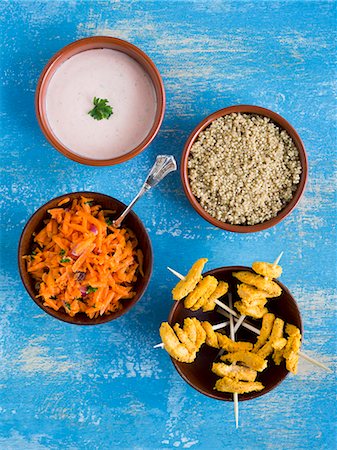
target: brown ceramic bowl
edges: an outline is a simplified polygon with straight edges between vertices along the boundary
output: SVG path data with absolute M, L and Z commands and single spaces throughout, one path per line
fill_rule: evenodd
M 187 197 L 193 207 L 202 217 L 213 225 L 217 227 L 228 231 L 242 233 L 258 232 L 269 228 L 277 224 L 290 214 L 299 201 L 304 191 L 308 175 L 308 161 L 303 143 L 295 129 L 284 118 L 272 111 L 261 107 L 249 105 L 238 105 L 225 108 L 213 113 L 204 119 L 191 133 L 185 145 L 182 156 L 181 163 L 181 177 L 184 190 Z M 241 112 L 256 114 L 270 118 L 273 122 L 281 128 L 286 130 L 293 140 L 298 150 L 302 169 L 302 173 L 298 187 L 291 201 L 279 212 L 277 216 L 265 222 L 254 225 L 235 225 L 223 222 L 214 218 L 202 208 L 198 200 L 193 194 L 190 186 L 188 174 L 188 160 L 190 151 L 192 146 L 197 139 L 200 132 L 207 128 L 214 120 L 228 114 Z
M 105 166 L 118 164 L 130 159 L 142 152 L 153 140 L 157 134 L 163 120 L 165 109 L 165 92 L 163 82 L 160 74 L 157 68 L 151 59 L 139 48 L 128 42 L 117 38 L 105 36 L 94 36 L 76 41 L 66 46 L 57 52 L 49 61 L 45 67 L 39 79 L 36 91 L 35 102 L 36 113 L 38 122 L 45 136 L 52 146 L 64 155 L 73 160 L 83 164 L 97 166 Z M 99 48 L 106 48 L 120 51 L 131 57 L 139 63 L 149 76 L 152 81 L 156 93 L 157 101 L 157 111 L 153 125 L 147 136 L 137 147 L 132 149 L 126 154 L 118 157 L 102 160 L 93 159 L 81 156 L 74 153 L 60 142 L 51 129 L 47 120 L 45 98 L 47 89 L 49 82 L 56 71 L 64 61 L 81 52 Z
M 56 311 L 44 305 L 42 301 L 36 297 L 37 292 L 34 286 L 35 282 L 32 277 L 28 274 L 23 256 L 29 254 L 32 248 L 33 242 L 33 232 L 39 232 L 43 225 L 43 221 L 50 217 L 47 213 L 48 209 L 56 207 L 59 202 L 63 199 L 69 197 L 71 200 L 80 196 L 84 195 L 94 199 L 96 203 L 102 205 L 104 209 L 115 210 L 118 216 L 126 207 L 126 205 L 112 197 L 103 194 L 92 192 L 77 192 L 60 196 L 51 200 L 38 209 L 31 217 L 28 221 L 23 231 L 19 242 L 18 253 L 18 263 L 20 275 L 23 283 L 28 293 L 37 305 L 47 313 L 52 316 L 62 321 L 78 325 L 95 325 L 105 323 L 113 320 L 123 315 L 128 311 L 139 301 L 146 290 L 149 283 L 152 272 L 153 257 L 152 248 L 149 236 L 143 224 L 136 214 L 132 210 L 123 221 L 123 225 L 133 230 L 139 241 L 139 246 L 143 253 L 144 257 L 143 269 L 144 271 L 144 276 L 139 278 L 134 288 L 136 294 L 132 299 L 124 301 L 122 309 L 114 313 L 91 319 L 83 313 L 76 314 L 73 318 L 62 310 Z
M 183 379 L 195 389 L 205 395 L 218 400 L 229 401 L 233 401 L 233 395 L 229 393 L 224 393 L 214 390 L 215 382 L 220 378 L 211 371 L 212 363 L 216 361 L 221 361 L 217 357 L 219 350 L 203 345 L 193 363 L 183 363 L 172 359 L 174 366 Z M 302 322 L 299 310 L 296 302 L 287 288 L 281 283 L 277 281 L 282 289 L 282 293 L 280 297 L 276 299 L 270 299 L 267 304 L 268 310 L 288 323 L 293 324 L 299 328 L 303 335 Z M 258 374 L 257 380 L 262 382 L 265 387 L 262 391 L 238 395 L 239 401 L 249 400 L 264 395 L 273 389 L 284 380 L 288 373 L 283 362 L 277 367 L 270 357 L 268 360 L 268 368 L 263 372 Z M 187 317 L 196 317 L 202 321 L 208 321 L 213 325 L 228 320 L 220 314 L 218 309 L 211 312 L 205 313 L 200 310 L 194 312 L 185 308 L 183 302 L 175 302 L 169 316 L 168 321 L 172 325 L 175 323 L 183 324 L 183 320 Z M 238 266 L 224 267 L 212 270 L 203 275 L 213 275 L 219 280 L 226 281 L 229 285 L 229 290 L 233 295 L 233 303 L 239 299 L 236 288 L 238 281 L 232 275 L 233 271 L 244 270 L 254 272 L 249 267 Z M 241 326 L 236 334 L 236 339 L 255 343 L 257 336 L 252 332 Z M 249 322 L 257 328 L 261 328 L 261 320 L 256 320 L 249 318 Z M 229 332 L 228 325 L 225 329 L 228 336 Z M 223 301 L 228 304 L 225 296 Z

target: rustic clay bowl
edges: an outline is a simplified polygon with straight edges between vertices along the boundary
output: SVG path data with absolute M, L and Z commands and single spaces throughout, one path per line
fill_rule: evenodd
M 204 344 L 201 348 L 194 362 L 189 364 L 180 362 L 174 359 L 172 361 L 176 369 L 183 379 L 195 389 L 205 395 L 215 399 L 226 401 L 233 401 L 233 395 L 229 393 L 224 393 L 214 390 L 215 382 L 220 378 L 211 371 L 212 363 L 220 361 L 217 357 L 219 350 L 209 347 Z M 268 310 L 288 323 L 293 324 L 299 328 L 303 335 L 302 322 L 299 310 L 296 302 L 287 288 L 281 283 L 277 281 L 283 290 L 281 296 L 276 299 L 270 299 L 267 304 Z M 268 360 L 268 368 L 264 371 L 258 374 L 257 381 L 261 381 L 265 388 L 261 391 L 238 395 L 239 401 L 250 400 L 263 395 L 270 391 L 283 381 L 288 374 L 283 361 L 280 366 L 276 366 L 270 357 Z M 175 302 L 167 321 L 172 325 L 177 322 L 182 325 L 183 321 L 186 317 L 195 317 L 199 320 L 204 321 L 208 321 L 213 325 L 229 320 L 218 312 L 219 309 L 211 312 L 205 313 L 200 310 L 194 312 L 184 307 L 183 301 Z M 239 299 L 236 288 L 239 281 L 232 276 L 232 272 L 242 270 L 254 272 L 250 268 L 241 266 L 233 266 L 229 267 L 224 267 L 212 270 L 204 274 L 204 276 L 209 275 L 215 276 L 218 280 L 226 281 L 229 285 L 229 290 L 232 294 L 233 303 Z M 255 344 L 257 335 L 241 326 L 236 334 L 236 340 L 250 341 Z M 249 318 L 248 321 L 257 328 L 260 329 L 262 320 L 256 320 Z M 228 300 L 225 295 L 222 301 L 228 305 Z M 229 325 L 224 330 L 227 335 L 229 335 Z
M 76 41 L 66 46 L 57 52 L 49 61 L 45 67 L 39 79 L 36 91 L 35 102 L 36 113 L 37 119 L 43 133 L 52 146 L 64 155 L 73 160 L 83 164 L 97 166 L 107 166 L 121 163 L 132 158 L 142 152 L 153 140 L 157 134 L 163 120 L 165 109 L 165 92 L 163 82 L 160 73 L 151 59 L 139 48 L 128 42 L 117 38 L 105 36 L 94 36 Z M 149 76 L 152 81 L 156 93 L 157 101 L 157 111 L 153 125 L 146 138 L 135 148 L 130 148 L 130 151 L 124 155 L 110 159 L 98 160 L 81 156 L 74 153 L 68 148 L 63 145 L 54 134 L 47 121 L 45 96 L 49 82 L 56 71 L 64 61 L 81 52 L 99 48 L 106 48 L 121 51 L 136 60 L 143 68 Z
M 269 228 L 281 222 L 295 208 L 301 197 L 304 191 L 308 175 L 308 161 L 303 143 L 295 129 L 283 117 L 272 111 L 261 107 L 249 105 L 238 105 L 225 108 L 215 112 L 204 119 L 191 133 L 184 147 L 181 162 L 181 177 L 184 190 L 187 197 L 193 207 L 202 217 L 213 225 L 217 227 L 228 231 L 242 233 L 258 232 Z M 268 117 L 281 128 L 286 130 L 293 140 L 298 150 L 300 160 L 302 167 L 302 171 L 299 184 L 295 193 L 290 202 L 280 211 L 276 217 L 262 223 L 254 225 L 234 225 L 226 223 L 214 218 L 202 208 L 197 198 L 193 195 L 189 181 L 188 172 L 188 164 L 189 154 L 192 146 L 197 139 L 200 132 L 207 128 L 213 121 L 223 116 L 232 113 L 250 113 Z
M 110 196 L 93 192 L 77 192 L 60 196 L 46 203 L 35 212 L 28 221 L 22 233 L 19 244 L 18 253 L 18 262 L 20 275 L 23 283 L 28 293 L 37 305 L 47 313 L 52 316 L 65 322 L 80 325 L 95 325 L 111 321 L 123 315 L 128 311 L 139 301 L 146 290 L 152 273 L 153 256 L 151 243 L 147 231 L 138 217 L 132 210 L 127 216 L 121 225 L 130 228 L 135 234 L 139 242 L 139 246 L 143 253 L 144 257 L 143 269 L 144 271 L 144 277 L 139 277 L 134 289 L 136 294 L 132 299 L 124 300 L 122 309 L 112 314 L 100 316 L 92 320 L 83 313 L 76 314 L 73 318 L 62 310 L 56 311 L 51 308 L 44 306 L 42 301 L 36 297 L 37 292 L 34 286 L 35 282 L 26 269 L 26 264 L 23 258 L 24 255 L 30 254 L 33 243 L 33 232 L 39 232 L 44 225 L 43 221 L 51 216 L 47 215 L 47 210 L 56 207 L 61 200 L 68 197 L 72 200 L 83 195 L 94 199 L 96 203 L 102 205 L 104 209 L 115 210 L 117 216 L 126 208 L 125 204 Z

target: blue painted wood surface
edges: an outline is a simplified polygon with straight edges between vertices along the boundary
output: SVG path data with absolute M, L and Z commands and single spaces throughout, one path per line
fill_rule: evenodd
M 151 347 L 159 341 L 158 330 L 160 322 L 166 319 L 171 306 L 170 291 L 175 280 L 166 269 L 167 264 L 184 273 L 197 257 L 208 256 L 208 268 L 237 264 L 250 265 L 254 259 L 272 260 L 284 249 L 282 279 L 299 303 L 305 326 L 303 350 L 332 366 L 335 357 L 336 235 L 334 184 L 336 139 L 335 28 L 336 2 L 249 2 L 202 1 L 194 2 L 106 2 L 2 1 L 0 6 L 2 29 L 1 61 L 2 227 L 1 238 L 0 391 L 0 449 L 159 449 L 163 448 L 224 449 L 336 449 L 336 419 L 333 376 L 301 361 L 299 375 L 289 377 L 274 391 L 258 399 L 240 405 L 240 429 L 235 431 L 232 405 L 207 398 L 190 388 L 176 373 L 166 353 Z M 19 279 L 16 260 L 17 243 L 25 222 L 40 205 L 59 194 L 84 189 L 110 194 L 126 202 L 132 198 L 157 154 L 172 153 L 179 159 L 184 143 L 192 129 L 203 117 L 220 108 L 239 103 L 257 104 L 277 111 L 292 123 L 304 141 L 309 156 L 310 174 L 305 195 L 295 212 L 275 228 L 252 235 L 229 234 L 211 226 L 195 213 L 184 196 L 178 174 L 171 175 L 134 208 L 146 225 L 153 243 L 155 260 L 154 274 L 145 296 L 131 312 L 116 322 L 97 327 L 83 328 L 64 324 L 46 315 L 30 300 Z M 115 167 L 98 168 L 82 166 L 63 157 L 48 144 L 39 129 L 34 115 L 34 92 L 39 74 L 50 57 L 63 46 L 81 37 L 103 34 L 124 38 L 139 46 L 153 58 L 163 76 L 167 94 L 167 109 L 163 126 L 151 147 L 133 160 Z

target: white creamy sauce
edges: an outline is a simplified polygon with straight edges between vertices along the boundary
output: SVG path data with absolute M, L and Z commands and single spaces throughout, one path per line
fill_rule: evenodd
M 70 58 L 59 67 L 51 79 L 46 94 L 46 111 L 49 124 L 56 138 L 72 152 L 85 157 L 96 159 L 107 159 L 123 155 L 131 151 L 144 140 L 153 125 L 157 107 L 155 90 L 151 80 L 139 63 L 124 53 L 109 49 L 95 49 L 82 52 Z M 95 120 L 87 113 L 94 108 L 93 101 L 94 97 L 108 100 L 113 112 L 109 119 Z

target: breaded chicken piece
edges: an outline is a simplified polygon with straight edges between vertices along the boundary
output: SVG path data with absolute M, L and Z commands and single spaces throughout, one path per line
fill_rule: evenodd
M 298 369 L 298 365 L 299 357 L 298 353 L 292 352 L 288 358 L 286 360 L 286 367 L 288 371 L 294 374 L 297 374 Z
M 282 350 L 274 350 L 273 355 L 272 357 L 274 362 L 276 365 L 280 365 L 283 359 L 283 355 L 284 349 L 280 349 Z
M 171 327 L 167 322 L 163 322 L 161 325 L 159 330 L 162 341 L 164 345 L 165 350 L 175 359 L 182 362 L 191 362 L 191 356 L 186 347 L 186 346 L 181 343 L 175 333 Z
M 254 382 L 256 378 L 258 372 L 247 367 L 235 365 L 235 364 L 228 365 L 224 363 L 213 363 L 212 368 L 213 372 L 220 377 L 228 377 L 233 378 L 238 380 Z
M 248 351 L 252 350 L 253 346 L 251 342 L 235 341 L 231 340 L 230 338 L 223 334 L 219 333 L 217 333 L 218 341 L 220 347 L 218 348 L 221 348 L 229 352 Z
M 204 266 L 208 260 L 207 258 L 201 258 L 195 262 L 190 270 L 184 279 L 178 282 L 178 284 L 173 288 L 172 293 L 174 300 L 180 300 L 185 297 L 194 290 L 197 284 L 201 280 L 201 276 Z
M 262 390 L 265 387 L 259 382 L 253 382 L 239 381 L 229 377 L 224 377 L 216 381 L 215 389 L 222 392 L 225 392 L 241 394 Z
M 266 343 L 270 336 L 273 326 L 275 318 L 275 315 L 271 313 L 268 313 L 263 316 L 262 322 L 262 326 L 260 331 L 260 335 L 258 336 L 257 341 L 254 346 L 253 352 L 256 352 Z
M 301 335 L 299 328 L 298 329 L 295 325 L 289 324 L 287 322 L 285 329 L 286 332 L 288 336 Z
M 283 336 L 283 332 L 284 322 L 281 318 L 276 318 L 273 324 L 273 327 L 269 339 L 266 344 L 262 345 L 264 346 L 258 350 L 256 354 L 263 358 L 265 358 L 271 354 L 275 350 L 281 350 L 285 346 L 287 341 Z
M 286 360 L 286 366 L 287 370 L 295 374 L 297 373 L 297 369 L 299 356 L 299 352 L 301 345 L 301 334 L 299 329 L 293 325 L 287 323 L 286 328 L 286 332 L 289 336 L 286 345 L 284 349 L 283 356 Z
M 267 277 L 271 279 L 280 277 L 282 273 L 282 268 L 281 266 L 266 262 L 254 262 L 252 265 L 252 269 L 258 274 L 263 275 L 261 276 Z
M 206 345 L 216 348 L 222 348 L 225 350 L 230 352 L 245 351 L 251 350 L 253 346 L 250 342 L 246 342 L 234 341 L 229 338 L 225 335 L 214 331 L 211 324 L 207 321 L 200 323 L 204 329 L 206 333 Z
M 191 342 L 196 343 L 197 335 L 197 331 L 195 323 L 191 318 L 185 318 L 183 328 Z
M 196 353 L 195 348 L 195 343 L 191 341 L 188 334 L 184 329 L 180 328 L 180 326 L 177 322 L 173 327 L 173 329 L 182 344 L 184 344 L 190 354 L 194 354 Z
M 215 277 L 211 276 L 207 276 L 201 280 L 197 285 L 193 291 L 185 298 L 184 303 L 185 308 L 191 309 L 202 297 L 205 302 L 214 291 L 218 283 Z
M 273 325 L 272 331 L 270 335 L 269 341 L 270 341 L 273 347 L 273 349 L 278 350 L 282 349 L 286 344 L 286 339 L 283 338 L 283 334 L 284 322 L 281 318 L 276 318 Z
M 196 311 L 208 302 L 210 297 L 212 296 L 216 289 L 218 285 L 218 281 L 214 277 L 210 277 L 209 281 L 209 285 L 204 295 L 202 295 L 199 299 L 190 309 L 194 311 Z M 192 295 L 192 294 L 193 293 L 189 294 Z
M 268 311 L 268 309 L 264 307 L 265 301 L 266 300 L 262 300 L 262 302 L 259 306 L 259 304 L 253 305 L 255 304 L 247 304 L 242 302 L 244 301 L 238 301 L 234 303 L 235 308 L 240 312 L 240 314 L 252 317 L 256 319 L 262 318 Z
M 233 272 L 233 276 L 243 283 L 253 286 L 260 290 L 265 291 L 269 297 L 277 297 L 281 295 L 282 291 L 279 285 L 273 281 L 247 271 L 242 271 L 238 272 Z
M 258 355 L 249 351 L 240 351 L 231 353 L 221 356 L 221 360 L 226 361 L 233 363 L 239 362 L 239 361 L 243 363 L 250 368 L 259 372 L 261 372 L 266 369 L 267 365 L 267 361 L 262 358 Z
M 205 341 L 206 345 L 207 345 L 214 348 L 220 348 L 218 341 L 217 333 L 213 330 L 212 326 L 209 322 L 205 321 L 203 322 L 201 322 L 201 324 L 206 334 L 206 339 Z
M 256 299 L 268 298 L 268 293 L 264 291 L 258 289 L 253 286 L 247 285 L 249 284 L 242 283 L 237 286 L 237 291 L 240 298 L 246 302 L 252 302 Z
M 217 287 L 208 299 L 202 306 L 203 311 L 206 312 L 210 311 L 214 309 L 216 305 L 214 301 L 219 299 L 223 296 L 228 292 L 228 283 L 227 283 L 223 281 L 219 281 Z
M 269 341 L 266 342 L 256 353 L 257 355 L 263 359 L 265 359 L 270 355 L 273 353 L 273 347 L 271 342 Z
M 198 351 L 203 343 L 205 343 L 206 337 L 206 333 L 199 320 L 194 317 L 194 318 L 190 319 L 194 322 L 196 330 L 196 341 L 195 343 L 197 350 Z

